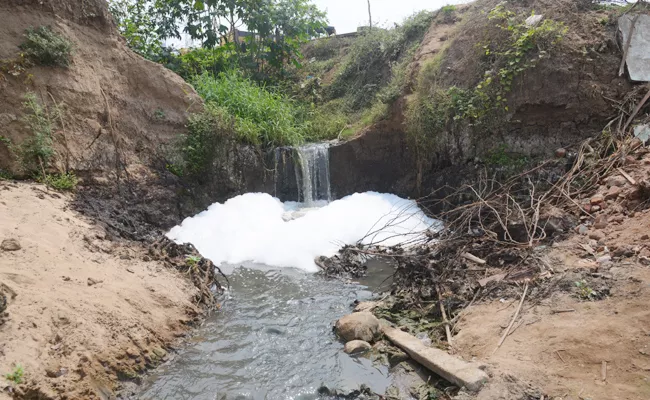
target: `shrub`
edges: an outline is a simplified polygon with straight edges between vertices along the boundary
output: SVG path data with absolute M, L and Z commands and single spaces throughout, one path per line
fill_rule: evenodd
M 33 135 L 27 139 L 19 146 L 13 146 L 13 152 L 17 156 L 23 170 L 25 172 L 32 175 L 37 175 L 43 171 L 48 165 L 55 153 L 53 147 L 53 130 L 52 121 L 57 121 L 61 116 L 62 110 L 59 106 L 55 106 L 50 109 L 38 103 L 35 93 L 29 93 L 25 95 L 24 109 L 28 112 L 22 118 L 32 133 Z
M 273 92 L 258 85 L 235 71 L 227 71 L 215 77 L 206 73 L 195 77 L 192 81 L 197 91 L 207 102 L 217 104 L 234 117 L 235 132 L 241 141 L 256 145 L 269 146 L 296 145 L 302 143 L 304 138 L 303 110 L 292 100 L 278 93 Z
M 65 173 L 61 173 L 52 175 L 47 173 L 43 182 L 48 186 L 54 189 L 62 191 L 73 191 L 76 187 L 78 183 L 78 179 L 74 173 L 69 172 Z
M 35 29 L 33 28 L 28 28 L 25 33 L 26 41 L 19 46 L 31 61 L 41 65 L 67 67 L 70 63 L 73 50 L 72 44 L 69 40 L 53 31 L 48 26 L 41 26 Z
M 177 147 L 181 156 L 181 160 L 176 160 L 167 166 L 168 170 L 178 176 L 187 175 L 197 176 L 210 170 L 213 162 L 218 160 L 218 154 L 226 149 L 227 140 L 233 136 L 233 119 L 229 114 L 227 110 L 213 103 L 207 103 L 203 113 L 191 115 L 188 121 L 188 133 L 181 136 Z

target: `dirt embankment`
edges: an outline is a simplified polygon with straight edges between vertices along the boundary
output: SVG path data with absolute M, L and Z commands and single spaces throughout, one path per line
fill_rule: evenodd
M 388 120 L 379 122 L 351 140 L 333 147 L 331 151 L 332 191 L 341 196 L 360 191 L 378 189 L 416 198 L 447 186 L 456 188 L 477 178 L 477 171 L 492 167 L 489 162 L 490 154 L 504 154 L 514 159 L 532 159 L 549 157 L 556 148 L 573 145 L 601 130 L 617 112 L 612 102 L 621 100 L 632 87 L 626 79 L 617 76 L 621 53 L 616 41 L 616 25 L 610 22 L 608 11 L 579 8 L 579 3 L 571 0 L 547 0 L 507 2 L 505 7 L 523 19 L 533 13 L 543 15 L 543 19 L 561 22 L 568 29 L 563 39 L 535 65 L 517 74 L 507 95 L 508 109 L 502 123 L 487 127 L 461 123 L 429 134 L 438 144 L 423 157 L 427 159 L 418 175 L 418 159 L 422 157 L 407 137 L 404 112 L 415 96 L 409 90 L 420 85 L 430 89 L 439 88 L 444 90 L 455 87 L 465 90 L 473 89 L 489 73 L 490 57 L 486 56 L 483 46 L 503 41 L 497 21 L 488 19 L 488 13 L 501 1 L 493 0 L 480 0 L 456 10 L 448 19 L 436 17 L 428 31 L 412 66 L 411 82 L 402 98 L 394 103 Z M 440 191 L 440 198 L 445 197 L 450 191 Z
M 0 280 L 2 293 L 7 296 L 8 305 L 0 323 L 0 362 L 2 375 L 13 373 L 21 366 L 24 371 L 20 386 L 3 379 L 0 398 L 10 398 L 12 391 L 17 397 L 47 399 L 72 398 L 105 398 L 120 387 L 120 380 L 137 379 L 137 373 L 166 359 L 168 349 L 201 311 L 191 302 L 197 291 L 185 276 L 150 259 L 138 245 L 119 241 L 103 228 L 70 209 L 70 196 L 48 191 L 42 185 L 19 183 L 0 182 L 0 241 L 4 242 L 0 255 Z

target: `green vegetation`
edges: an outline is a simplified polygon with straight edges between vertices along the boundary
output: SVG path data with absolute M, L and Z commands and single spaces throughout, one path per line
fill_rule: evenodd
M 126 40 L 128 46 L 136 52 L 145 57 L 151 59 L 160 55 L 162 51 L 162 38 L 158 31 L 158 24 L 151 11 L 149 3 L 141 1 L 123 0 L 109 0 L 109 9 L 115 20 L 119 31 Z
M 575 282 L 576 294 L 579 298 L 583 300 L 587 300 L 591 301 L 596 299 L 598 294 L 592 288 L 588 286 L 587 282 L 583 280 Z
M 486 158 L 486 162 L 489 166 L 496 167 L 506 168 L 514 170 L 520 169 L 526 165 L 529 161 L 527 157 L 516 154 L 508 151 L 508 145 L 503 144 L 491 152 L 489 152 Z
M 74 173 L 68 172 L 70 173 L 46 174 L 44 179 L 42 180 L 44 184 L 54 189 L 62 191 L 73 191 L 76 187 L 78 183 L 78 179 Z
M 5 378 L 10 381 L 16 384 L 18 384 L 22 383 L 24 375 L 24 371 L 23 367 L 19 364 L 17 365 L 16 365 L 11 373 L 5 375 Z
M 25 34 L 26 40 L 20 46 L 28 59 L 37 64 L 41 65 L 66 67 L 70 65 L 73 48 L 72 44 L 69 40 L 53 31 L 48 26 L 41 26 L 35 29 L 31 28 L 27 29 Z
M 567 30 L 562 23 L 547 19 L 534 26 L 529 26 L 524 22 L 527 16 L 517 15 L 500 4 L 488 14 L 488 20 L 497 28 L 496 37 L 486 38 L 487 43 L 481 47 L 485 73 L 474 87 L 467 89 L 451 86 L 446 87 L 441 83 L 440 70 L 444 50 L 423 66 L 416 90 L 416 95 L 409 105 L 406 114 L 407 132 L 418 153 L 420 168 L 427 164 L 427 158 L 433 153 L 437 142 L 445 131 L 452 131 L 462 126 L 479 126 L 486 130 L 493 130 L 505 121 L 505 116 L 508 111 L 507 97 L 512 89 L 514 79 L 527 69 L 532 68 L 542 59 L 548 57 L 548 53 L 563 37 Z M 506 161 L 496 156 L 493 161 L 497 163 Z
M 406 68 L 433 19 L 433 13 L 424 11 L 410 17 L 400 26 L 390 30 L 378 29 L 371 30 L 357 39 L 349 49 L 348 54 L 335 80 L 329 88 L 328 98 L 344 98 L 347 107 L 352 111 L 357 111 L 373 104 L 382 88 L 393 80 L 387 79 L 387 71 L 398 71 L 398 76 L 392 84 L 393 88 L 386 89 L 382 96 L 383 101 L 394 101 L 396 89 L 405 84 Z M 388 77 L 394 76 L 391 72 Z
M 256 145 L 270 146 L 293 145 L 302 143 L 304 139 L 305 128 L 302 119 L 301 110 L 294 102 L 280 94 L 267 90 L 235 71 L 229 71 L 220 74 L 216 77 L 206 74 L 198 76 L 193 80 L 194 87 L 205 100 L 210 103 L 218 104 L 234 116 L 235 133 L 241 141 Z
M 172 162 L 167 166 L 168 170 L 178 176 L 184 176 L 188 175 L 199 177 L 212 167 L 211 162 L 223 154 L 225 142 L 233 136 L 234 122 L 228 111 L 212 103 L 208 103 L 203 113 L 191 115 L 188 122 L 188 133 L 181 136 L 178 144 L 172 153 Z M 173 159 L 177 149 L 181 159 Z
M 26 113 L 23 117 L 23 121 L 27 126 L 33 135 L 27 139 L 19 146 L 12 146 L 13 151 L 18 158 L 22 170 L 29 175 L 36 176 L 44 172 L 55 153 L 53 147 L 53 121 L 59 121 L 63 109 L 56 106 L 49 108 L 41 105 L 38 101 L 34 93 L 28 93 L 23 104 Z

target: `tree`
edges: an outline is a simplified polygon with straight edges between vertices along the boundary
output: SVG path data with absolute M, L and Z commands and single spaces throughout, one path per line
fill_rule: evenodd
M 162 45 L 162 37 L 159 32 L 160 22 L 156 19 L 150 2 L 141 0 L 109 0 L 109 9 L 114 18 L 119 31 L 126 40 L 129 47 L 146 58 L 150 59 L 161 53 Z

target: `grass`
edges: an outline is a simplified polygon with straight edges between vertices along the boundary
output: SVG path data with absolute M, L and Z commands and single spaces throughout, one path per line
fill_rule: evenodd
M 238 138 L 244 142 L 265 147 L 289 145 L 298 145 L 304 141 L 304 126 L 301 120 L 303 112 L 295 102 L 279 93 L 275 93 L 262 87 L 235 71 L 229 71 L 220 74 L 216 77 L 206 73 L 195 77 L 192 81 L 198 93 L 209 103 L 217 104 L 235 117 L 235 131 Z
M 51 28 L 46 26 L 40 26 L 37 28 L 28 28 L 25 33 L 26 40 L 20 45 L 21 50 L 25 53 L 25 56 L 33 62 L 40 65 L 51 66 L 68 67 L 71 61 L 73 50 L 72 43 L 65 37 L 51 30 Z
M 75 174 L 71 172 L 66 172 L 68 173 L 47 174 L 43 180 L 43 183 L 52 188 L 57 190 L 64 191 L 74 191 L 76 188 L 78 183 L 78 179 Z
M 351 111 L 355 112 L 373 105 L 377 99 L 378 93 L 393 80 L 393 71 L 395 65 L 404 65 L 404 59 L 410 59 L 414 53 L 414 48 L 420 43 L 431 23 L 434 13 L 423 11 L 408 18 L 399 26 L 390 30 L 374 29 L 359 37 L 351 46 L 338 74 L 329 89 L 327 97 L 331 99 L 344 98 L 347 106 Z M 383 95 L 387 98 L 393 98 L 393 95 Z M 399 67 L 396 71 L 400 72 Z
M 16 365 L 11 373 L 5 375 L 5 378 L 10 381 L 16 384 L 18 384 L 22 383 L 24 375 L 24 371 L 23 367 L 19 364 L 17 365 Z

